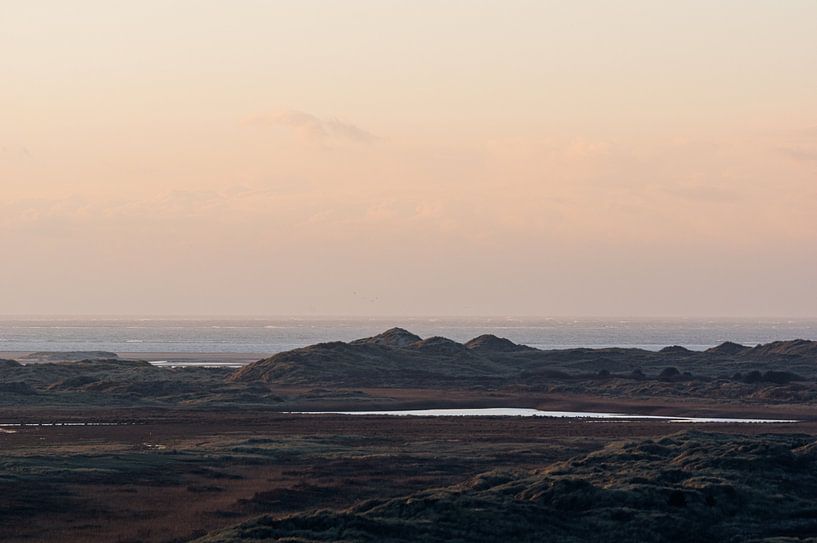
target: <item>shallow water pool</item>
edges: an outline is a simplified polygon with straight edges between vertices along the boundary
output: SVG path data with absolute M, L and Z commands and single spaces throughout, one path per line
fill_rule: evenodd
M 472 409 L 433 409 L 411 410 L 357 411 L 346 411 L 292 412 L 299 414 L 326 414 L 361 415 L 416 416 L 495 416 L 518 417 L 538 417 L 600 419 L 639 420 L 648 419 L 687 423 L 793 423 L 799 421 L 788 419 L 768 419 L 705 417 L 666 416 L 597 412 L 561 411 L 549 411 L 526 408 L 474 408 Z

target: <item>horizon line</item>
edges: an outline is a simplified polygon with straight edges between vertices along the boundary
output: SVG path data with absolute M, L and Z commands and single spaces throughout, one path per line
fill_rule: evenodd
M 220 314 L 210 313 L 95 313 L 0 313 L 0 320 L 29 319 L 142 319 L 165 320 L 236 320 L 241 319 L 252 320 L 275 319 L 306 320 L 321 320 L 325 319 L 342 320 L 445 319 L 480 320 L 478 319 L 507 320 L 631 320 L 637 321 L 654 320 L 771 320 L 804 321 L 817 320 L 817 316 L 761 315 L 628 315 L 624 314 L 612 315 L 594 314 L 572 315 L 568 314 L 558 315 L 523 315 L 504 314 L 482 315 L 430 314 L 426 315 L 362 314 L 311 314 L 295 313 L 291 314 L 229 313 Z

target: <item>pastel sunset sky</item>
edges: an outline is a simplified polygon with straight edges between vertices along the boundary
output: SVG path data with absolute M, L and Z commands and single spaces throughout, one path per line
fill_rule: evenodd
M 817 2 L 810 0 L 561 1 L 219 0 L 3 0 L 0 11 L 0 314 L 348 315 L 817 316 Z

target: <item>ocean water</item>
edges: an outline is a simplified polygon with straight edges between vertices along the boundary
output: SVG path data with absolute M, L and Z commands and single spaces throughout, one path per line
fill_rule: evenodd
M 750 345 L 785 339 L 817 339 L 817 319 L 632 319 L 472 317 L 466 318 L 374 318 L 271 317 L 267 318 L 115 318 L 0 317 L 0 351 L 44 351 L 105 350 L 119 353 L 138 352 L 197 352 L 270 354 L 325 341 L 345 341 L 373 335 L 395 326 L 403 327 L 423 337 L 441 335 L 461 342 L 488 332 L 537 348 L 608 347 L 634 347 L 656 350 L 668 345 L 680 345 L 699 351 L 727 340 Z

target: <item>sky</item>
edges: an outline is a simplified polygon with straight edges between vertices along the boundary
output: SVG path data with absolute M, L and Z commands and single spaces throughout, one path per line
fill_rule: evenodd
M 156 0 L 0 0 L 0 314 L 284 315 L 753 316 L 817 317 L 817 2 L 812 0 L 630 1 Z

